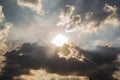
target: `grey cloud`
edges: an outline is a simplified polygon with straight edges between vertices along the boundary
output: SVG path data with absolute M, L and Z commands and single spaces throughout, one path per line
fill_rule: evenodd
M 110 47 L 104 47 L 100 46 L 95 49 L 97 50 L 92 51 L 88 51 L 82 50 L 78 48 L 79 51 L 84 54 L 85 57 L 83 61 L 80 61 L 75 58 L 71 58 L 67 60 L 65 58 L 59 57 L 59 55 L 53 52 L 54 53 L 50 53 L 51 49 L 50 47 L 46 46 L 39 46 L 36 44 L 34 44 L 26 43 L 21 46 L 20 50 L 15 50 L 8 52 L 4 55 L 6 58 L 5 62 L 6 64 L 4 68 L 3 67 L 3 72 L 1 73 L 0 78 L 2 80 L 14 80 L 15 77 L 20 77 L 23 75 L 27 75 L 31 76 L 31 70 L 38 70 L 42 69 L 47 71 L 48 73 L 52 73 L 62 75 L 70 75 L 70 76 L 74 74 L 75 75 L 79 77 L 82 76 L 86 76 L 92 79 L 93 80 L 101 79 L 106 80 L 115 80 L 112 76 L 112 74 L 116 69 L 117 71 L 116 62 L 113 61 L 115 60 L 117 56 L 120 51 L 120 50 L 115 48 Z M 52 54 L 52 57 L 49 57 L 50 54 Z

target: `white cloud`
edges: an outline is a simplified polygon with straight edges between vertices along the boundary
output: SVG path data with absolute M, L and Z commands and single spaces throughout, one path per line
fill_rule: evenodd
M 22 7 L 26 7 L 30 8 L 38 13 L 40 13 L 42 9 L 42 0 L 18 0 L 18 5 L 20 5 Z
M 72 32 L 76 30 L 78 26 L 79 27 L 81 23 L 81 16 L 79 15 L 73 15 L 75 8 L 75 7 L 70 5 L 66 5 L 64 9 L 62 10 L 60 15 L 59 18 L 60 20 L 57 25 L 60 26 L 65 26 L 66 33 L 67 32 Z
M 75 15 L 73 14 L 75 10 L 75 7 L 73 6 L 67 5 L 66 4 L 65 9 L 62 10 L 60 15 L 59 18 L 60 20 L 57 25 L 60 26 L 64 26 L 66 31 L 68 32 L 72 32 L 77 30 L 81 30 L 85 32 L 95 32 L 99 29 L 108 25 L 117 26 L 119 26 L 120 24 L 119 25 L 119 20 L 117 14 L 117 10 L 118 10 L 116 6 L 113 6 L 106 4 L 105 5 L 103 8 L 103 12 L 104 11 L 102 14 L 91 12 L 86 13 L 85 16 L 85 18 L 82 22 L 81 20 L 81 16 L 79 15 Z
M 6 43 L 5 44 L 6 40 L 7 35 L 8 37 L 8 32 L 10 28 L 10 27 L 13 25 L 9 22 L 4 21 L 5 17 L 4 18 L 4 14 L 2 10 L 2 8 L 4 7 L 0 6 L 0 68 L 3 67 L 4 64 L 1 62 L 5 59 L 4 58 L 2 55 L 7 51 L 8 47 Z M 1 73 L 1 69 L 0 71 Z
M 67 24 L 72 20 L 70 19 L 75 9 L 74 6 L 66 5 L 64 9 L 62 10 L 61 11 L 60 16 L 59 14 L 60 22 L 59 21 L 57 25 L 66 25 Z
M 116 6 L 115 5 L 113 6 L 106 4 L 105 3 L 104 10 L 104 11 L 108 12 L 110 15 L 104 20 L 104 24 L 110 24 L 114 26 L 118 26 L 119 25 L 119 21 L 117 17 L 117 10 L 118 10 Z
M 68 60 L 71 58 L 74 58 L 80 61 L 83 61 L 85 58 L 80 48 L 79 50 L 77 46 L 76 48 L 73 44 L 67 43 L 69 44 L 66 44 L 60 48 L 57 49 L 57 55 L 58 53 L 59 57 L 62 57 Z
M 105 5 L 103 8 L 103 11 L 105 11 L 101 14 L 102 13 L 98 14 L 100 13 L 91 12 L 87 12 L 85 15 L 85 19 L 81 24 L 82 28 L 80 29 L 83 30 L 85 32 L 97 32 L 97 30 L 107 26 L 108 25 L 112 25 L 110 26 L 116 27 L 120 25 L 119 22 L 118 16 L 117 15 L 117 11 L 118 9 L 115 5 L 113 6 L 106 4 Z
M 44 70 L 31 70 L 32 75 L 22 75 L 19 77 L 14 77 L 14 79 L 18 79 L 31 80 L 88 80 L 90 79 L 86 76 L 76 76 L 72 75 L 64 76 L 61 75 L 48 73 Z
M 6 44 L 4 43 L 6 39 L 4 39 L 8 36 L 8 32 L 10 28 L 10 27 L 13 25 L 9 22 L 4 21 L 5 17 L 0 17 L 1 22 L 0 23 L 0 44 L 1 48 L 0 46 L 0 51 L 4 50 L 6 46 Z M 0 6 L 0 14 L 1 12 L 0 16 L 4 16 L 4 13 L 2 11 L 2 6 Z
M 2 12 L 2 8 L 4 7 L 0 6 L 0 22 L 2 22 L 4 17 L 4 14 Z
M 112 44 L 106 41 L 100 40 L 96 40 L 93 45 L 96 46 L 106 46 L 111 47 L 112 45 Z

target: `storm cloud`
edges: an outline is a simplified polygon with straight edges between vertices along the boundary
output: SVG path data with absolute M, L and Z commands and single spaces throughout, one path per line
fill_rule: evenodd
M 107 80 L 115 80 L 114 77 L 112 77 L 114 71 L 115 71 L 118 69 L 116 65 L 117 65 L 115 61 L 117 58 L 117 56 L 120 51 L 119 49 L 114 48 L 110 47 L 112 48 L 106 46 L 106 47 L 99 46 L 95 51 L 88 51 L 82 50 L 78 48 L 80 51 L 85 57 L 83 61 L 80 61 L 74 58 L 71 58 L 67 60 L 65 58 L 61 57 L 56 53 L 55 52 L 51 53 L 51 47 L 45 46 L 39 46 L 36 44 L 24 43 L 19 50 L 15 50 L 8 52 L 4 55 L 6 58 L 6 60 L 4 61 L 6 64 L 4 68 L 3 67 L 3 72 L 1 73 L 0 78 L 2 80 L 14 80 L 15 77 L 23 75 L 31 75 L 30 69 L 31 70 L 38 70 L 43 69 L 47 71 L 49 73 L 53 73 L 61 75 L 73 75 L 73 74 L 79 77 L 80 76 L 85 76 L 90 78 L 93 80 L 100 80 L 98 79 Z M 49 56 L 52 55 L 51 57 Z

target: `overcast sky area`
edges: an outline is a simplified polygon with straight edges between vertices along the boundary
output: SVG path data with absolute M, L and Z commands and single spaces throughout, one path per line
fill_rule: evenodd
M 0 0 L 0 80 L 120 80 L 120 0 Z M 67 37 L 68 42 L 61 47 L 59 47 L 51 43 L 57 34 L 61 34 Z M 58 40 L 61 42 L 62 39 Z

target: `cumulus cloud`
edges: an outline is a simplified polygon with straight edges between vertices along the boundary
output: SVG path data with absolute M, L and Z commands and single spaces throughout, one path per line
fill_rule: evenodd
M 0 74 L 2 70 L 1 69 L 4 65 L 3 61 L 6 59 L 3 57 L 3 55 L 8 49 L 8 47 L 6 43 L 6 37 L 8 36 L 8 32 L 10 28 L 12 25 L 10 22 L 5 21 L 4 12 L 3 14 L 2 8 L 4 7 L 0 6 Z
M 113 6 L 106 4 L 105 5 L 103 8 L 104 13 L 100 13 L 99 15 L 99 13 L 91 12 L 86 13 L 86 19 L 83 24 L 82 26 L 85 27 L 86 31 L 89 32 L 94 32 L 98 29 L 102 27 L 104 27 L 108 25 L 117 26 L 119 26 L 119 20 L 117 16 L 117 10 L 118 10 L 116 6 Z
M 76 47 L 69 43 L 70 44 L 65 44 L 61 47 L 59 47 L 56 49 L 56 53 L 60 56 L 58 57 L 62 57 L 68 60 L 71 58 L 74 58 L 78 60 L 83 61 L 84 60 L 84 56 L 82 50 L 80 48 Z
M 94 32 L 100 28 L 104 27 L 108 25 L 117 26 L 119 26 L 119 20 L 117 16 L 118 16 L 117 14 L 118 8 L 116 6 L 112 6 L 108 4 L 104 4 L 106 5 L 103 7 L 103 13 L 89 12 L 88 11 L 85 15 L 85 20 L 84 18 L 82 22 L 81 20 L 81 16 L 79 15 L 77 15 L 73 14 L 75 10 L 75 7 L 73 6 L 67 5 L 66 4 L 65 9 L 62 10 L 60 16 L 59 15 L 60 20 L 57 25 L 61 26 L 60 25 L 65 27 L 65 30 L 68 32 L 72 32 L 76 30 L 82 30 L 88 32 Z
M 89 12 L 85 14 L 85 19 L 90 19 L 93 14 L 93 12 Z
M 79 28 L 81 23 L 81 19 L 80 15 L 75 15 L 75 17 L 74 15 L 68 25 L 66 25 L 66 31 L 70 32 L 74 31 L 78 28 Z
M 43 73 L 47 74 L 51 74 L 52 75 L 49 77 L 54 76 L 53 74 L 58 75 L 58 74 L 62 76 L 63 75 L 70 76 L 74 75 L 72 78 L 76 78 L 74 76 L 76 76 L 77 80 L 78 79 L 83 76 L 85 76 L 84 78 L 88 79 L 89 78 L 93 80 L 101 79 L 106 80 L 114 80 L 114 78 L 112 76 L 113 71 L 117 70 L 116 66 L 114 65 L 116 64 L 114 61 L 120 51 L 119 49 L 106 47 L 96 47 L 98 48 L 94 51 L 87 51 L 83 50 L 83 51 L 79 49 L 81 51 L 82 51 L 85 57 L 84 61 L 77 60 L 76 58 L 72 57 L 67 60 L 63 57 L 60 57 L 56 52 L 50 53 L 51 49 L 50 47 L 46 46 L 39 46 L 36 44 L 24 43 L 19 50 L 15 50 L 8 52 L 4 55 L 6 58 L 6 64 L 4 68 L 3 67 L 3 72 L 1 73 L 0 78 L 2 80 L 14 80 L 18 79 L 23 78 L 29 79 L 29 77 L 33 77 L 31 78 L 34 80 L 36 73 L 40 73 L 41 74 L 41 71 L 38 70 L 43 70 L 42 74 Z M 63 78 L 67 79 L 69 77 L 62 77 L 63 80 Z M 52 54 L 52 57 L 49 57 L 50 54 Z M 32 73 L 31 71 L 32 69 Z
M 38 12 L 39 14 L 41 12 L 42 8 L 42 0 L 18 0 L 18 5 L 20 5 L 22 7 L 27 7 L 32 9 L 33 10 Z
M 61 12 L 60 17 L 59 15 L 60 20 L 57 25 L 60 26 L 65 26 L 66 27 L 66 31 L 71 32 L 77 29 L 75 28 L 78 27 L 79 27 L 81 22 L 81 18 L 80 15 L 73 15 L 75 8 L 75 7 L 70 5 L 66 5 L 65 7 Z
M 9 22 L 4 21 L 5 17 L 4 18 L 4 13 L 2 11 L 2 6 L 0 6 L 0 10 L 1 8 L 0 13 L 1 13 L 0 16 L 2 16 L 0 19 L 1 20 L 0 25 L 0 41 L 1 43 L 0 44 L 1 48 L 0 46 L 0 51 L 4 51 L 6 48 L 4 47 L 7 47 L 5 43 L 6 38 L 5 40 L 5 38 L 8 36 L 8 32 L 10 28 L 10 27 L 13 25 Z
M 70 19 L 72 15 L 74 10 L 75 10 L 74 6 L 66 5 L 64 9 L 62 10 L 61 11 L 60 16 L 59 17 L 61 21 L 56 25 L 64 25 L 68 24 L 71 20 Z

